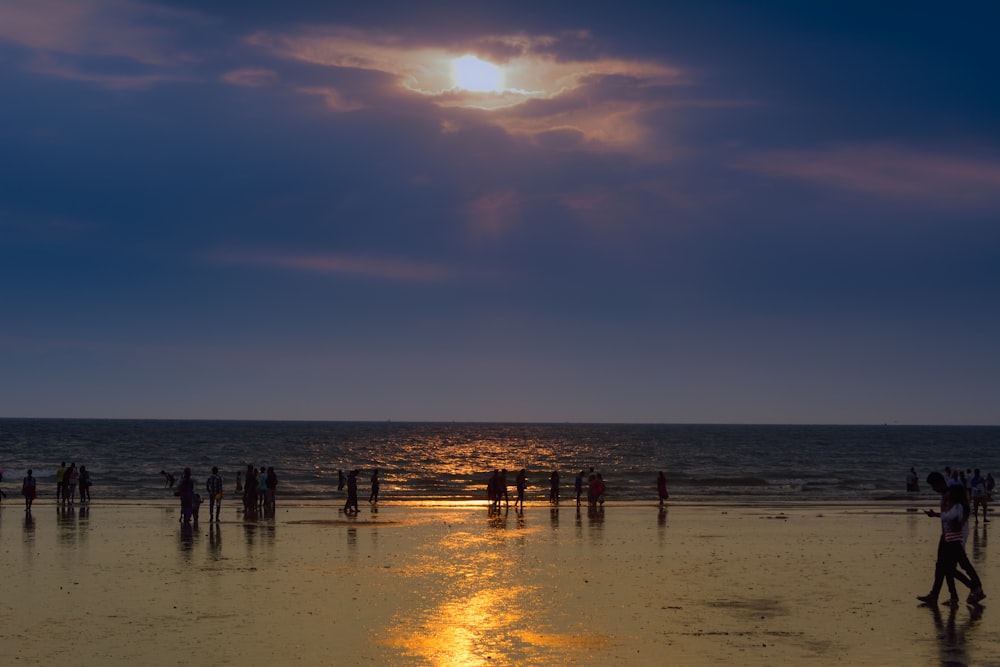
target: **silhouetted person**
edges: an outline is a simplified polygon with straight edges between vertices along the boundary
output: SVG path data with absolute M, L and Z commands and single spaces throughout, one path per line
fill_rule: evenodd
M 348 474 L 346 479 L 347 493 L 347 500 L 344 509 L 344 513 L 359 513 L 357 490 L 357 482 L 358 470 L 351 470 Z
M 498 489 L 499 485 L 499 469 L 494 469 L 489 478 L 487 484 L 487 488 L 488 510 L 491 512 L 498 507 L 499 499 L 499 493 Z
M 979 469 L 977 468 L 969 482 L 969 489 L 973 504 L 972 515 L 978 524 L 979 507 L 982 507 L 983 521 L 988 523 L 987 515 L 988 495 L 986 479 L 982 477 Z
M 559 503 L 559 496 L 560 476 L 558 470 L 553 470 L 550 476 L 550 492 L 549 499 L 550 503 L 557 504 Z
M 268 467 L 264 479 L 265 493 L 264 510 L 265 514 L 273 514 L 275 510 L 276 492 L 276 488 L 278 484 L 278 479 L 273 467 Z
M 23 478 L 22 485 L 22 494 L 25 499 L 25 511 L 30 513 L 33 501 L 37 496 L 36 480 L 33 476 L 33 471 L 28 468 L 27 475 Z
M 526 471 L 523 467 L 517 474 L 515 482 L 516 488 L 516 494 L 515 508 L 516 510 L 519 504 L 521 509 L 524 510 L 524 494 L 527 486 Z
M 79 472 L 79 491 L 81 504 L 90 502 L 90 495 L 91 477 L 89 471 L 87 471 L 86 466 L 81 465 Z
M 195 494 L 194 481 L 191 476 L 191 471 L 189 467 L 185 467 L 182 478 L 178 486 L 176 493 L 180 498 L 182 515 L 181 522 L 185 524 L 190 524 L 194 512 Z
M 259 512 L 265 510 L 266 492 L 266 470 L 264 466 L 261 466 L 257 475 L 258 491 L 257 504 Z
M 216 467 L 212 467 L 212 473 L 207 479 L 206 484 L 206 488 L 210 509 L 210 521 L 219 521 L 221 510 L 221 501 L 223 497 L 223 480 Z
M 164 476 L 164 480 L 165 484 L 164 488 L 172 488 L 175 483 L 175 479 L 173 475 L 169 473 L 164 470 L 160 470 L 160 474 Z
M 498 482 L 498 496 L 497 500 L 498 504 L 501 495 L 505 503 L 505 506 L 509 506 L 509 502 L 507 478 L 507 469 L 501 469 Z
M 943 582 L 947 582 L 950 595 L 948 604 L 957 605 L 959 600 L 954 582 L 955 578 L 971 589 L 968 602 L 975 604 L 985 597 L 978 576 L 964 552 L 963 543 L 965 526 L 969 513 L 965 489 L 960 486 L 951 486 L 939 472 L 931 472 L 927 478 L 928 485 L 941 495 L 940 512 L 926 511 L 927 516 L 940 517 L 942 522 L 942 533 L 939 540 L 934 582 L 930 594 L 917 597 L 924 604 L 937 605 L 940 590 Z M 959 563 L 969 576 L 968 578 L 956 569 Z
M 250 516 L 256 514 L 256 505 L 258 493 L 258 482 L 255 469 L 252 465 L 248 465 L 246 471 L 243 498 L 245 515 Z
M 62 462 L 60 467 L 56 470 L 57 491 L 56 500 L 59 501 L 64 497 L 65 491 L 65 483 L 66 463 Z
M 345 487 L 346 479 L 344 474 L 342 470 L 338 468 L 338 484 L 337 491 L 343 491 Z
M 378 501 L 380 485 L 379 478 L 379 470 L 375 469 L 370 479 L 371 483 L 371 491 L 369 499 L 369 503 L 374 503 Z
M 72 504 L 75 500 L 76 492 L 80 476 L 79 471 L 75 463 L 72 463 L 70 467 L 66 472 L 64 477 L 65 485 L 64 501 L 67 501 Z
M 662 506 L 669 497 L 669 494 L 667 489 L 666 478 L 664 472 L 660 470 L 657 480 L 657 489 L 659 500 L 659 504 Z

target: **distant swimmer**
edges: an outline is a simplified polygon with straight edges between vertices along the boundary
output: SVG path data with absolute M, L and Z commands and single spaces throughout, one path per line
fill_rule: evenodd
M 906 488 L 907 492 L 919 492 L 918 474 L 912 466 L 909 472 L 906 477 Z
M 164 480 L 165 484 L 164 488 L 172 488 L 175 483 L 175 477 L 171 474 L 161 469 L 160 474 L 164 476 Z

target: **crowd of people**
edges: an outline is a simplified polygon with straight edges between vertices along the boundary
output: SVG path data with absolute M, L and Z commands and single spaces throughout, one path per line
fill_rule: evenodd
M 85 465 L 78 466 L 74 462 L 68 467 L 63 461 L 56 472 L 56 503 L 63 505 L 74 505 L 78 499 L 82 506 L 89 503 L 91 499 L 90 489 L 92 485 L 91 476 Z M 34 501 L 38 496 L 38 485 L 32 469 L 28 469 L 21 485 L 21 493 L 25 501 L 25 511 L 30 512 Z M 0 498 L 6 497 L 6 493 L 0 491 Z M 3 471 L 0 469 L 0 482 L 3 478 Z
M 988 522 L 987 515 L 988 506 L 991 501 L 997 485 L 991 472 L 984 477 L 979 468 L 962 470 L 945 466 L 943 475 L 949 488 L 953 486 L 962 488 L 971 507 L 972 518 L 978 523 L 980 509 L 984 522 Z M 906 476 L 906 488 L 908 492 L 919 492 L 920 488 L 917 473 L 913 466 Z
M 589 508 L 597 510 L 603 509 L 607 487 L 602 474 L 592 467 L 588 470 L 581 470 L 576 476 L 574 482 L 575 499 L 577 506 L 581 506 L 584 496 Z M 486 485 L 487 503 L 490 513 L 498 512 L 502 501 L 507 508 L 509 504 L 508 469 L 494 469 L 490 475 Z M 515 475 L 515 510 L 524 508 L 524 498 L 528 483 L 526 469 L 522 468 Z M 560 472 L 554 469 L 549 476 L 549 503 L 557 506 L 560 501 Z M 669 496 L 664 472 L 660 471 L 657 478 L 656 487 L 660 505 L 664 505 Z
M 224 490 L 224 482 L 217 466 L 213 468 L 205 483 L 203 496 L 190 468 L 185 468 L 180 475 L 180 481 L 168 471 L 160 470 L 165 489 L 172 489 L 181 502 L 182 523 L 198 522 L 201 506 L 207 498 L 209 505 L 209 521 L 219 521 Z M 278 478 L 273 468 L 248 464 L 245 472 L 236 472 L 236 493 L 241 497 L 244 514 L 248 516 L 273 516 Z M 85 465 L 79 467 L 74 463 L 67 467 L 64 461 L 56 472 L 56 502 L 71 504 L 75 502 L 78 490 L 80 503 L 89 503 L 91 479 Z M 581 470 L 576 476 L 574 484 L 576 503 L 580 506 L 585 491 L 587 504 L 590 508 L 603 509 L 606 487 L 602 474 L 591 467 L 589 471 Z M 510 501 L 507 469 L 494 469 L 487 482 L 487 498 L 490 511 L 498 511 L 501 501 L 509 508 Z M 346 501 L 343 510 L 346 514 L 358 514 L 358 479 L 361 471 L 354 469 L 345 474 L 343 470 L 338 470 L 338 492 L 346 492 Z M 515 509 L 523 509 L 528 482 L 526 469 L 522 468 L 515 475 Z M 22 482 L 22 491 L 28 512 L 37 495 L 37 484 L 32 470 L 28 470 Z M 560 501 L 560 473 L 554 469 L 549 476 L 549 503 L 558 505 Z M 380 493 L 380 472 L 377 468 L 371 473 L 369 503 L 377 504 Z M 669 496 L 664 473 L 659 472 L 656 485 L 661 507 Z

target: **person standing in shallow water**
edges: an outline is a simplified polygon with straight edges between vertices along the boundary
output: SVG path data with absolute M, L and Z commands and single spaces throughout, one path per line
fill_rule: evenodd
M 218 467 L 212 467 L 212 473 L 208 478 L 206 482 L 206 490 L 208 498 L 210 511 L 210 521 L 219 521 L 221 510 L 221 501 L 223 497 L 223 480 L 218 470 Z
M 516 488 L 516 493 L 515 510 L 519 505 L 523 512 L 524 506 L 524 496 L 527 484 L 526 475 L 526 470 L 523 468 L 517 473 L 515 482 Z
M 245 478 L 243 497 L 244 507 L 244 515 L 251 516 L 256 513 L 256 505 L 258 493 L 257 481 L 257 477 L 255 469 L 252 464 L 247 466 Z
M 276 493 L 276 488 L 278 483 L 278 479 L 273 467 L 268 466 L 264 480 L 265 490 L 264 510 L 265 514 L 273 515 L 275 511 Z
M 558 470 L 553 470 L 550 476 L 550 491 L 549 500 L 551 504 L 559 504 L 559 494 L 560 476 Z
M 258 511 L 262 512 L 265 510 L 266 498 L 266 470 L 264 466 L 261 466 L 257 475 L 258 492 L 257 505 Z
M 500 497 L 502 497 L 505 503 L 505 507 L 509 507 L 509 500 L 507 478 L 507 469 L 503 468 L 500 472 L 498 480 L 498 492 L 497 503 L 499 504 Z
M 194 511 L 195 495 L 194 481 L 191 476 L 191 468 L 185 467 L 181 481 L 178 483 L 177 494 L 180 498 L 182 515 L 181 522 L 188 525 L 191 522 Z
M 379 477 L 379 470 L 375 469 L 370 479 L 371 483 L 371 491 L 369 499 L 369 503 L 378 503 L 380 486 Z
M 986 479 L 981 476 L 980 469 L 977 468 L 969 482 L 969 491 L 973 502 L 972 509 L 972 514 L 976 523 L 978 524 L 979 508 L 982 507 L 983 521 L 988 523 L 987 515 L 988 493 L 986 486 Z
M 79 472 L 79 490 L 81 503 L 89 503 L 90 499 L 90 493 L 91 479 L 89 471 L 87 471 L 86 466 L 81 465 Z
M 657 490 L 659 499 L 659 503 L 662 507 L 669 496 L 665 475 L 663 471 L 660 471 L 657 480 Z
M 65 483 L 66 463 L 62 462 L 60 467 L 56 470 L 57 493 L 56 498 L 57 502 L 63 499 L 65 488 Z
M 65 484 L 64 497 L 64 501 L 73 504 L 75 500 L 77 487 L 79 479 L 79 472 L 75 463 L 72 463 L 70 467 L 66 472 L 64 478 Z
M 27 475 L 23 478 L 22 485 L 22 494 L 25 499 L 25 511 L 30 513 L 33 502 L 37 496 L 37 491 L 36 480 L 33 476 L 33 471 L 28 468 Z
M 344 511 L 346 514 L 359 513 L 357 490 L 357 484 L 358 470 L 351 470 L 348 474 L 346 479 L 347 493 L 347 500 L 345 504 Z

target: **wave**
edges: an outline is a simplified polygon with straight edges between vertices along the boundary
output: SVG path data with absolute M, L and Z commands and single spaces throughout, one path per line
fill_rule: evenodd
M 756 477 L 711 477 L 707 478 L 699 478 L 687 480 L 691 486 L 720 486 L 724 487 L 733 486 L 745 487 L 752 486 L 771 486 L 767 480 Z

